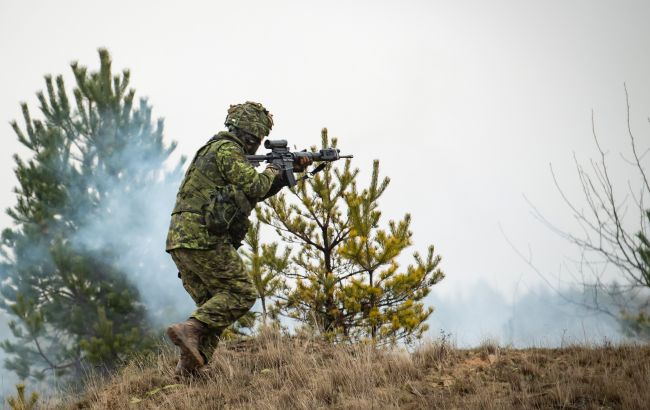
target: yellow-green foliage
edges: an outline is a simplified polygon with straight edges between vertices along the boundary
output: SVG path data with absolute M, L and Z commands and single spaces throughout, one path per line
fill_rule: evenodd
M 30 410 L 36 408 L 36 403 L 39 396 L 37 392 L 32 392 L 30 397 L 28 400 L 25 396 L 26 386 L 22 383 L 16 384 L 17 394 L 15 397 L 8 397 L 7 401 L 11 409 L 16 410 Z
M 435 255 L 433 246 L 429 246 L 425 259 L 415 252 L 414 263 L 402 268 L 396 260 L 412 242 L 411 217 L 407 213 L 401 220 L 388 222 L 386 228 L 380 228 L 381 215 L 377 202 L 388 186 L 389 178 L 379 178 L 379 161 L 373 163 L 372 174 L 368 188 L 359 189 L 356 182 L 359 171 L 352 168 L 349 159 L 341 166 L 330 166 L 312 178 L 301 182 L 286 195 L 281 194 L 271 198 L 258 216 L 261 221 L 274 227 L 284 241 L 297 245 L 287 276 L 295 280 L 295 286 L 285 292 L 283 307 L 290 316 L 315 327 L 332 338 L 359 340 L 370 338 L 377 342 L 391 342 L 402 339 L 408 341 L 420 337 L 426 329 L 425 321 L 433 311 L 422 304 L 431 287 L 445 277 L 439 268 L 440 256 Z M 322 132 L 322 147 L 337 146 L 337 139 L 330 140 L 325 128 Z
M 260 222 L 258 221 L 251 225 L 245 240 L 246 248 L 241 251 L 250 276 L 253 282 L 259 298 L 261 302 L 262 313 L 262 323 L 266 324 L 269 318 L 275 319 L 278 313 L 276 307 L 269 304 L 270 299 L 278 294 L 281 290 L 285 289 L 285 282 L 282 273 L 286 271 L 290 262 L 290 248 L 286 247 L 282 253 L 278 253 L 278 243 L 265 244 L 261 244 L 259 235 L 260 227 Z

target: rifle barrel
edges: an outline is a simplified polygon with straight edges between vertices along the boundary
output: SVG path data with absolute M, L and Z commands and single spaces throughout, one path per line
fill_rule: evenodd
M 246 155 L 246 159 L 253 161 L 264 161 L 268 159 L 268 156 L 266 155 Z

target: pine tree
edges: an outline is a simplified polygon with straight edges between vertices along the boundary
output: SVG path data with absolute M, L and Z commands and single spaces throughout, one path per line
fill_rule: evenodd
M 650 297 L 641 293 L 638 301 L 631 312 L 624 308 L 621 314 L 620 321 L 624 331 L 628 336 L 638 338 L 642 340 L 650 340 Z M 645 289 L 650 288 L 650 240 L 646 232 L 642 230 L 636 233 L 638 244 L 635 251 L 635 258 L 639 261 L 638 266 L 638 273 L 631 275 L 634 280 L 634 285 L 638 288 Z M 645 216 L 648 222 L 650 222 L 650 210 L 645 210 Z
M 16 385 L 17 392 L 16 396 L 11 396 L 6 400 L 12 410 L 31 410 L 37 408 L 36 404 L 38 400 L 39 396 L 37 392 L 32 392 L 29 398 L 26 397 L 26 387 L 24 383 L 20 383 Z
M 14 227 L 3 230 L 0 264 L 2 305 L 15 319 L 9 324 L 15 339 L 2 341 L 2 348 L 13 357 L 5 361 L 5 367 L 16 372 L 21 378 L 68 374 L 72 377 L 80 376 L 86 364 L 110 369 L 130 353 L 150 347 L 152 339 L 146 320 L 146 312 L 138 291 L 116 262 L 121 252 L 129 246 L 129 237 L 107 245 L 96 231 L 88 229 L 99 221 L 120 226 L 139 222 L 138 209 L 119 210 L 119 200 L 140 190 L 150 189 L 177 174 L 180 167 L 168 173 L 163 172 L 163 164 L 175 147 L 163 145 L 163 120 L 152 123 L 151 108 L 143 98 L 134 109 L 135 90 L 129 88 L 129 71 L 125 70 L 119 75 L 112 75 L 109 51 L 99 49 L 100 67 L 99 72 L 90 72 L 75 62 L 71 64 L 76 83 L 71 104 L 62 76 L 45 76 L 46 91 L 37 94 L 43 119 L 33 119 L 26 103 L 21 104 L 25 124 L 22 128 L 14 121 L 12 126 L 19 140 L 32 153 L 27 159 L 14 155 L 19 186 L 15 189 L 18 204 L 6 212 L 14 220 Z
M 247 272 L 253 283 L 260 302 L 261 312 L 251 310 L 226 329 L 221 335 L 221 339 L 233 339 L 246 335 L 255 329 L 257 324 L 263 327 L 271 325 L 280 328 L 279 305 L 274 302 L 282 291 L 286 289 L 286 282 L 283 276 L 290 264 L 290 248 L 285 248 L 282 253 L 278 253 L 279 247 L 277 243 L 262 244 L 260 240 L 260 229 L 261 225 L 259 218 L 250 225 L 244 241 L 245 246 L 239 250 L 246 268 Z
M 287 276 L 295 281 L 295 286 L 285 293 L 283 308 L 289 316 L 318 329 L 333 340 L 357 340 L 370 339 L 377 343 L 391 343 L 401 340 L 408 342 L 420 337 L 427 328 L 425 321 L 433 311 L 424 307 L 423 299 L 444 276 L 438 267 L 441 258 L 434 255 L 434 248 L 430 245 L 426 259 L 415 253 L 415 263 L 401 271 L 397 259 L 411 243 L 410 218 L 408 214 L 399 222 L 389 221 L 387 230 L 379 228 L 381 216 L 377 202 L 389 184 L 389 178 L 379 179 L 379 162 L 375 160 L 369 187 L 359 191 L 356 181 L 359 171 L 351 168 L 351 161 L 347 159 L 342 168 L 332 166 L 311 178 L 301 182 L 287 194 L 280 194 L 268 200 L 267 205 L 260 214 L 261 221 L 272 226 L 285 242 L 297 245 L 297 250 L 292 259 L 294 268 L 288 270 Z M 322 146 L 327 148 L 331 144 L 325 128 L 322 132 Z M 338 140 L 332 138 L 331 145 L 335 148 Z
M 425 322 L 434 309 L 425 308 L 420 301 L 429 293 L 431 287 L 440 281 L 445 275 L 437 268 L 442 257 L 434 255 L 434 246 L 429 246 L 425 260 L 416 252 L 414 256 L 415 264 L 407 267 L 405 271 L 400 273 L 397 259 L 405 248 L 411 246 L 410 214 L 406 214 L 399 222 L 389 221 L 388 230 L 378 228 L 381 214 L 376 203 L 390 182 L 387 177 L 378 185 L 379 163 L 374 161 L 370 187 L 358 193 L 355 182 L 346 197 L 348 208 L 350 235 L 338 251 L 344 259 L 354 266 L 358 274 L 342 288 L 341 297 L 344 306 L 348 312 L 363 312 L 352 317 L 358 330 L 363 334 L 370 334 L 372 339 L 392 340 L 419 338 L 427 328 Z
M 291 248 L 285 248 L 282 253 L 278 253 L 278 243 L 261 244 L 260 239 L 260 228 L 261 224 L 259 219 L 251 225 L 245 239 L 245 243 L 248 249 L 241 250 L 250 276 L 254 284 L 259 299 L 261 304 L 261 321 L 263 325 L 267 325 L 270 320 L 277 320 L 278 316 L 277 306 L 270 305 L 272 299 L 276 298 L 280 292 L 286 288 L 286 284 L 282 274 L 287 271 L 290 261 Z

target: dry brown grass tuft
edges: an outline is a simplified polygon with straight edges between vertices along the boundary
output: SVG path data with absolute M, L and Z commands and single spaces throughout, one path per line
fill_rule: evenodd
M 443 408 L 520 409 L 555 408 L 574 409 L 619 408 L 642 409 L 650 402 L 650 346 L 569 347 L 562 349 L 507 349 L 490 342 L 470 350 L 455 349 L 444 339 L 423 344 L 412 353 L 401 350 L 380 350 L 367 345 L 335 346 L 307 336 L 286 337 L 274 332 L 266 332 L 256 337 L 242 341 L 225 343 L 217 349 L 204 379 L 179 382 L 172 377 L 177 354 L 167 347 L 158 354 L 132 362 L 108 380 L 90 379 L 83 396 L 49 401 L 45 407 L 104 409 L 151 409 L 155 408 L 198 409 L 232 408 L 253 409 L 290 409 Z

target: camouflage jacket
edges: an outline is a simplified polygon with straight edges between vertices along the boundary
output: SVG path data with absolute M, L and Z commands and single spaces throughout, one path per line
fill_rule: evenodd
M 217 242 L 224 239 L 209 233 L 206 227 L 202 210 L 209 200 L 211 192 L 218 186 L 233 184 L 245 193 L 252 205 L 278 192 L 283 186 L 278 170 L 268 168 L 260 174 L 246 159 L 243 144 L 230 132 L 220 132 L 197 152 L 185 175 L 178 192 L 166 242 L 166 251 L 179 248 L 194 249 L 213 249 Z M 248 227 L 248 219 L 239 221 L 240 230 L 230 241 L 236 246 L 242 241 Z

